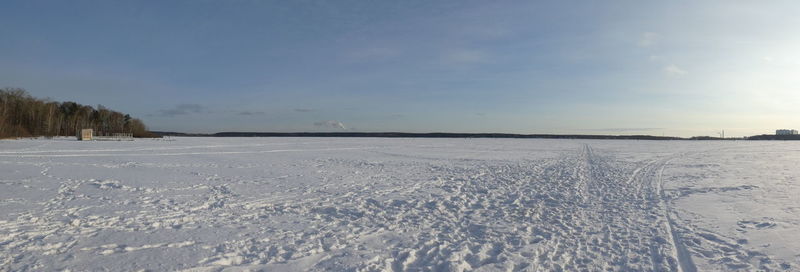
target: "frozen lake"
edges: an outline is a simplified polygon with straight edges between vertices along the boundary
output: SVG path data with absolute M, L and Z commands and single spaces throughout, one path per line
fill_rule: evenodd
M 140 140 L 129 142 L 80 142 L 72 140 L 2 140 L 0 148 L 0 271 L 106 270 L 115 271 L 154 270 L 218 271 L 222 270 L 449 271 L 553 271 L 606 270 L 661 271 L 732 270 L 800 270 L 800 143 L 795 142 L 479 139 L 283 138 L 176 138 L 172 141 Z

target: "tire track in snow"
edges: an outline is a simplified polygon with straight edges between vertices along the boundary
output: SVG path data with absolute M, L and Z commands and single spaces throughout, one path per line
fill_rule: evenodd
M 658 159 L 648 162 L 643 166 L 635 169 L 627 181 L 628 184 L 635 186 L 637 195 L 641 194 L 643 189 L 647 192 L 645 194 L 650 201 L 655 201 L 658 205 L 652 208 L 661 210 L 660 215 L 667 232 L 666 239 L 671 246 L 670 255 L 677 261 L 678 267 L 673 267 L 675 271 L 695 272 L 696 268 L 693 262 L 690 254 L 683 243 L 679 233 L 675 229 L 675 225 L 674 220 L 670 217 L 671 212 L 670 207 L 665 199 L 663 187 L 663 180 L 662 175 L 664 170 L 669 162 L 680 155 L 673 154 L 665 158 Z M 653 249 L 653 255 L 657 254 L 658 250 Z M 656 266 L 654 270 L 658 270 Z
M 717 230 L 706 229 L 694 225 L 693 218 L 685 219 L 680 217 L 678 211 L 673 209 L 673 201 L 685 196 L 683 189 L 692 192 L 692 188 L 663 189 L 664 179 L 664 170 L 668 164 L 672 164 L 679 159 L 691 156 L 710 157 L 707 153 L 734 150 L 741 147 L 727 147 L 682 153 L 667 159 L 660 168 L 657 176 L 660 187 L 660 197 L 667 208 L 666 214 L 674 239 L 679 246 L 677 253 L 681 258 L 681 270 L 686 271 L 697 271 L 698 267 L 693 258 L 697 258 L 700 264 L 700 269 L 730 270 L 743 271 L 790 271 L 791 265 L 777 260 L 755 248 L 746 248 L 747 240 L 743 240 L 721 233 Z M 724 188 L 732 190 L 751 189 L 745 185 L 740 187 Z M 757 147 L 769 145 L 754 145 L 749 147 Z M 707 193 L 699 189 L 700 193 Z
M 603 202 L 603 205 L 613 205 L 623 208 L 619 210 L 630 214 L 621 216 L 625 217 L 634 216 L 639 213 L 644 212 L 654 215 L 651 230 L 653 243 L 649 246 L 653 271 L 666 269 L 676 271 L 695 272 L 696 268 L 692 261 L 691 256 L 680 239 L 680 234 L 675 231 L 674 222 L 670 215 L 669 205 L 665 202 L 662 186 L 662 173 L 668 162 L 676 155 L 648 162 L 643 166 L 636 168 L 624 182 L 614 178 L 609 178 L 608 173 L 614 171 L 614 166 L 610 165 L 607 159 L 597 155 L 589 145 L 585 145 L 583 151 L 588 170 L 588 184 L 598 187 L 596 190 L 592 190 L 595 196 L 604 199 L 615 196 L 615 192 L 631 193 L 631 196 L 627 198 L 623 196 L 617 199 L 618 203 Z M 649 205 L 635 205 L 637 198 L 650 203 Z M 636 223 L 647 225 L 648 223 L 641 221 Z
M 692 259 L 691 253 L 687 249 L 680 235 L 676 230 L 676 226 L 675 222 L 671 216 L 672 212 L 668 201 L 664 193 L 663 184 L 663 172 L 666 167 L 673 158 L 669 158 L 658 163 L 657 168 L 657 175 L 655 176 L 656 180 L 658 195 L 664 208 L 665 216 L 667 220 L 667 226 L 670 234 L 671 242 L 674 246 L 675 251 L 674 253 L 679 265 L 680 271 L 687 272 L 696 272 L 697 269 Z
M 33 153 L 26 161 L 41 167 L 41 175 L 47 179 L 59 179 L 64 192 L 45 207 L 0 224 L 1 248 L 7 252 L 0 260 L 0 270 L 56 270 L 55 264 L 78 265 L 72 257 L 97 263 L 84 266 L 91 270 L 110 260 L 123 260 L 116 270 L 149 269 L 124 263 L 128 258 L 153 251 L 152 258 L 167 264 L 153 270 L 206 269 L 213 271 L 228 269 L 291 270 L 384 271 L 457 271 L 482 270 L 529 271 L 693 271 L 692 257 L 701 258 L 697 250 L 713 249 L 720 259 L 730 256 L 722 247 L 734 248 L 738 255 L 748 254 L 709 232 L 699 232 L 672 210 L 669 190 L 664 191 L 664 170 L 675 156 L 637 157 L 637 162 L 624 161 L 607 153 L 604 145 L 584 145 L 566 142 L 556 157 L 494 160 L 481 156 L 431 156 L 403 151 L 394 156 L 388 152 L 320 152 L 330 159 L 298 159 L 287 154 L 276 156 L 242 156 L 248 160 L 271 159 L 281 163 L 256 163 L 252 167 L 281 167 L 283 172 L 302 173 L 302 177 L 281 182 L 262 182 L 280 173 L 219 169 L 229 157 L 206 153 L 187 162 L 180 161 L 200 152 L 240 150 L 163 150 L 169 157 L 146 163 L 159 154 L 135 154 L 124 160 L 144 169 L 165 168 L 180 180 L 180 187 L 143 192 L 133 180 L 125 180 L 122 172 L 113 172 L 96 183 L 93 176 L 69 179 L 60 171 L 49 171 L 51 166 L 71 161 L 69 167 L 78 171 L 96 167 L 107 157 L 57 160 L 44 163 Z M 124 235 L 196 233 L 187 241 L 98 241 L 92 236 L 118 238 Z M 48 153 L 54 155 L 90 155 L 98 152 Z M 703 239 L 703 249 L 691 244 L 694 239 Z M 93 214 L 100 203 L 111 209 Z M 76 193 L 88 197 L 71 202 Z M 194 256 L 176 261 L 179 256 Z M 238 160 L 231 163 L 254 162 Z

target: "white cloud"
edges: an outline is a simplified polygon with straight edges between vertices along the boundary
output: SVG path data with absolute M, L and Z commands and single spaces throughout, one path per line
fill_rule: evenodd
M 642 47 L 649 47 L 657 44 L 658 40 L 660 39 L 660 35 L 656 33 L 652 32 L 646 32 L 641 35 L 641 36 L 638 42 L 638 45 Z
M 664 66 L 663 70 L 667 75 L 674 76 L 680 76 L 684 75 L 688 73 L 687 71 L 675 65 L 669 65 L 665 67 Z
M 323 127 L 340 129 L 345 130 L 346 128 L 346 126 L 341 122 L 334 120 L 330 120 L 326 121 L 320 121 L 313 124 L 318 127 Z

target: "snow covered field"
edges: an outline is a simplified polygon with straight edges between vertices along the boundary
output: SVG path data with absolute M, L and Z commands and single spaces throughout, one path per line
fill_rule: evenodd
M 0 271 L 52 270 L 168 271 L 271 270 L 442 271 L 564 271 L 632 270 L 636 271 L 755 270 L 800 270 L 800 142 L 624 141 L 497 139 L 262 138 L 177 138 L 173 141 L 141 140 L 130 142 L 80 142 L 65 139 L 0 141 Z

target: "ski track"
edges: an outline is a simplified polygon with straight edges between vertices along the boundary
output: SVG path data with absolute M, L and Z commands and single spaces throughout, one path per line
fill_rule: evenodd
M 473 154 L 491 154 L 492 150 L 459 150 L 459 156 L 445 157 L 423 152 L 436 146 L 417 145 L 419 153 L 400 152 L 385 145 L 346 142 L 336 147 L 319 147 L 326 141 L 237 145 L 229 144 L 102 149 L 80 148 L 49 150 L 50 144 L 0 152 L 0 168 L 20 170 L 11 177 L 0 177 L 2 188 L 19 190 L 21 195 L 0 203 L 0 209 L 20 206 L 0 219 L 0 271 L 54 270 L 169 270 L 218 271 L 227 267 L 256 270 L 449 271 L 481 270 L 524 271 L 698 271 L 693 258 L 702 258 L 721 270 L 786 270 L 788 266 L 711 230 L 701 229 L 676 216 L 671 202 L 689 191 L 665 191 L 663 173 L 670 162 L 689 153 L 658 154 L 633 162 L 615 158 L 614 154 L 573 140 L 553 151 L 557 156 L 532 156 L 522 159 L 472 159 Z M 262 161 L 263 156 L 283 156 L 282 151 L 299 154 Z M 268 149 L 276 144 L 292 146 L 281 150 Z M 741 226 L 770 227 L 762 224 L 745 222 Z M 166 156 L 176 160 L 157 159 Z

